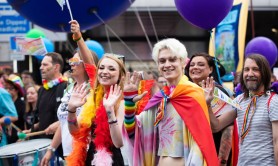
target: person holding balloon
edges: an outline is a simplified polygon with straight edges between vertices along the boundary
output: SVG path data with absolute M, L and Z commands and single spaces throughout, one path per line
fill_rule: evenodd
M 237 109 L 229 111 L 216 118 L 213 112 L 209 109 L 210 120 L 213 131 L 219 131 L 231 123 L 237 118 L 238 122 L 240 136 L 239 137 L 240 141 L 239 146 L 238 166 L 259 165 L 278 165 L 278 114 L 277 110 L 278 106 L 278 95 L 270 91 L 271 70 L 268 62 L 264 56 L 257 54 L 250 54 L 246 57 L 240 77 L 240 82 L 243 93 L 234 99 L 239 104 L 242 109 L 241 110 Z M 208 93 L 208 100 L 213 100 L 213 95 L 214 83 L 213 78 L 207 78 L 207 80 L 202 82 L 202 87 L 205 88 Z
M 162 90 L 155 94 L 152 97 L 141 114 L 135 115 L 136 111 L 137 91 L 137 86 L 138 82 L 135 78 L 128 79 L 124 86 L 125 114 L 123 134 L 124 142 L 128 149 L 128 153 L 129 165 L 137 166 L 146 165 L 150 166 L 159 165 L 206 165 L 213 166 L 218 165 L 218 160 L 213 140 L 212 133 L 209 122 L 208 111 L 204 91 L 197 85 L 189 81 L 187 77 L 183 74 L 186 63 L 187 52 L 185 47 L 180 41 L 170 38 L 157 42 L 153 48 L 152 57 L 157 64 L 159 71 L 167 81 L 168 85 L 164 86 Z
M 116 55 L 106 53 L 100 60 L 97 66 L 93 65 L 92 64 L 87 54 L 80 54 L 87 72 L 90 78 L 89 82 L 91 86 L 90 93 L 87 95 L 85 86 L 81 86 L 74 88 L 67 108 L 69 113 L 68 115 L 69 129 L 73 137 L 73 150 L 66 160 L 68 165 L 84 165 L 87 156 L 92 161 L 88 164 L 97 165 L 124 165 L 122 154 L 119 148 L 123 146 L 121 130 L 120 126 L 123 124 L 123 112 L 124 104 L 122 100 L 122 93 L 123 83 L 126 73 L 123 62 L 118 59 Z M 88 52 L 88 49 L 83 39 L 78 22 L 75 20 L 70 21 L 71 26 L 71 30 L 73 33 L 73 40 L 76 41 L 81 51 L 84 47 Z M 77 108 L 83 105 L 82 111 L 78 118 L 75 113 Z M 86 151 L 88 142 L 91 145 L 87 153 Z

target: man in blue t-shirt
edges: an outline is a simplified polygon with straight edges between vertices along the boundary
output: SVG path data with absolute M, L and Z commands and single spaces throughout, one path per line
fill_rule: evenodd
M 0 147 L 5 145 L 7 144 L 7 140 L 5 132 L 6 129 L 5 128 L 4 119 L 6 118 L 10 118 L 12 123 L 13 122 L 16 121 L 18 118 L 17 112 L 15 108 L 14 103 L 11 97 L 11 96 L 5 89 L 1 88 L 0 89 Z

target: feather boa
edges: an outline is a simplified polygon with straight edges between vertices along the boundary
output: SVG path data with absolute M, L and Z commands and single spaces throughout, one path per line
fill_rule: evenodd
M 80 115 L 78 120 L 79 128 L 77 132 L 72 133 L 73 139 L 73 149 L 70 155 L 66 159 L 67 165 L 72 166 L 85 166 L 84 162 L 87 156 L 87 147 L 90 142 L 90 134 L 92 122 L 95 121 L 96 127 L 94 134 L 95 136 L 94 143 L 96 147 L 97 153 L 95 156 L 94 162 L 102 161 L 107 163 L 105 160 L 101 159 L 104 156 L 108 157 L 107 160 L 110 160 L 112 154 L 110 149 L 113 145 L 112 139 L 111 139 L 109 127 L 108 120 L 105 109 L 102 103 L 102 100 L 104 95 L 104 91 L 103 87 L 99 85 L 96 89 L 96 91 L 91 90 L 90 94 L 87 99 L 88 102 L 86 102 Z M 105 156 L 104 153 L 106 150 L 107 154 Z M 102 164 L 101 162 L 97 164 Z
M 94 159 L 91 164 L 97 166 L 112 166 L 113 162 L 112 157 L 112 153 L 110 152 L 106 152 L 108 151 L 104 148 L 101 149 L 100 148 L 94 156 Z
M 108 119 L 105 108 L 104 107 L 102 101 L 101 101 L 99 106 L 97 110 L 95 122 L 96 126 L 94 133 L 95 136 L 94 141 L 93 139 L 96 148 L 96 152 L 98 152 L 94 155 L 94 159 L 92 163 L 93 163 L 97 166 L 111 166 L 113 162 L 112 157 L 112 153 L 110 149 L 113 147 L 113 143 L 111 138 L 109 126 L 108 121 Z
M 95 120 L 96 128 L 94 132 L 95 136 L 94 143 L 96 147 L 96 150 L 104 148 L 107 148 L 108 151 L 113 145 L 113 143 L 111 139 L 110 132 L 107 115 L 106 116 L 106 111 L 104 107 L 101 102 L 101 106 L 98 108 L 96 118 Z
M 70 166 L 84 166 L 87 155 L 87 146 L 89 145 L 90 141 L 90 134 L 92 122 L 95 118 L 96 112 L 95 106 L 94 97 L 92 89 L 89 96 L 88 95 L 87 101 L 93 101 L 91 102 L 86 102 L 83 107 L 83 109 L 78 119 L 79 128 L 77 132 L 71 133 L 73 138 L 72 148 L 72 152 L 70 154 L 66 159 L 67 165 Z

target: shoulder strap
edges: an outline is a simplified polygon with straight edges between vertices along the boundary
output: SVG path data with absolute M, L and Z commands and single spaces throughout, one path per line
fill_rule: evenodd
M 271 93 L 267 103 L 267 108 L 269 114 L 270 111 L 270 102 L 272 98 L 276 93 L 274 92 L 269 92 Z

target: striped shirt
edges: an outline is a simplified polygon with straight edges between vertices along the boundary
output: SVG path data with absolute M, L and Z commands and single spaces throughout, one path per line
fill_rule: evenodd
M 276 93 L 271 99 L 269 106 L 268 105 L 268 101 L 271 95 L 265 95 L 258 97 L 257 101 L 256 108 L 250 127 L 249 132 L 242 143 L 239 143 L 239 153 L 238 166 L 258 165 L 262 165 L 269 166 L 275 165 L 274 151 L 272 129 L 272 121 L 278 121 L 278 96 Z M 237 114 L 239 131 L 239 140 L 240 138 L 241 132 L 244 119 L 245 111 L 248 105 L 251 101 L 251 97 L 243 99 L 243 94 L 238 96 L 235 100 L 239 103 L 243 110 L 237 110 Z M 247 127 L 249 125 L 253 107 L 252 105 L 249 112 L 247 123 Z

